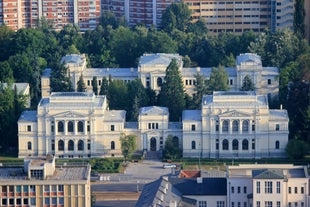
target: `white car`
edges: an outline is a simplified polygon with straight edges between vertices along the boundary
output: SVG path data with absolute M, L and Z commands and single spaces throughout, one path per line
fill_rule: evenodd
M 163 163 L 163 167 L 164 169 L 171 168 L 176 168 L 176 165 L 174 164 L 169 163 L 165 163 L 164 165 Z

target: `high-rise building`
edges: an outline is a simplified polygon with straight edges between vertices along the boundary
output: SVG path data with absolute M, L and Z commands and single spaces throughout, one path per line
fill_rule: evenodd
M 101 3 L 102 11 L 112 11 L 117 18 L 124 17 L 130 26 L 133 26 L 139 24 L 143 24 L 149 26 L 153 25 L 158 26 L 160 25 L 162 15 L 165 10 L 172 2 L 176 2 L 178 0 L 102 0 Z
M 189 8 L 192 12 L 193 19 L 203 18 L 206 22 L 209 33 L 214 35 L 221 32 L 229 32 L 237 34 L 242 34 L 243 32 L 251 30 L 255 32 L 261 32 L 267 29 L 274 31 L 280 29 L 293 29 L 294 8 L 294 4 L 292 0 L 226 0 L 222 1 L 212 0 L 182 0 L 188 4 Z
M 52 22 L 55 29 L 62 29 L 64 25 L 68 24 L 73 23 L 79 26 L 81 30 L 93 29 L 97 26 L 99 22 L 100 12 L 100 0 L 92 0 L 88 1 L 78 0 L 33 0 L 27 1 L 23 0 L 19 1 L 9 0 L 0 0 L 0 13 L 3 13 L 0 16 L 0 25 L 4 24 L 14 30 L 17 30 L 21 28 L 32 28 L 36 27 L 39 19 L 43 17 Z

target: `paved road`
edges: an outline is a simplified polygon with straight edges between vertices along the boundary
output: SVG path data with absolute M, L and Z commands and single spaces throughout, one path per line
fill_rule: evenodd
M 111 192 L 133 192 L 142 191 L 144 186 L 144 184 L 138 183 L 137 184 L 133 183 L 119 183 L 107 184 L 95 183 L 91 185 L 91 190 L 95 192 L 100 192 L 104 191 Z
M 124 173 L 125 174 L 103 174 L 101 177 L 103 182 L 110 183 L 110 182 L 115 183 L 141 183 L 143 184 L 151 182 L 157 179 L 161 176 L 163 175 L 167 175 L 171 174 L 175 170 L 171 169 L 163 169 L 163 164 L 161 161 L 157 160 L 145 160 L 140 163 L 129 163 L 129 164 Z

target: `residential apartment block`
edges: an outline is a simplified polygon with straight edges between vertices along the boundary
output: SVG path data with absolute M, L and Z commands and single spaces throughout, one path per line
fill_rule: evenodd
M 2 0 L 0 3 L 0 25 L 4 24 L 16 31 L 21 28 L 35 28 L 37 25 L 39 19 L 43 17 L 52 22 L 55 30 L 62 29 L 64 25 L 69 24 L 75 24 L 79 26 L 82 31 L 85 30 L 93 29 L 97 26 L 99 22 L 100 12 L 100 0 L 92 0 L 88 1 L 78 0 L 33 0 L 27 1 L 23 0 L 19 1 L 9 0 Z
M 24 167 L 0 167 L 0 206 L 5 207 L 13 206 L 18 207 L 45 206 L 43 207 L 52 206 L 63 207 L 67 206 L 82 207 L 91 207 L 90 182 L 90 166 L 72 166 L 68 167 L 66 166 L 56 167 L 55 162 L 55 158 L 47 156 L 46 158 L 25 159 L 24 163 Z
M 227 0 L 223 1 L 209 0 L 182 0 L 187 3 L 192 13 L 193 19 L 203 18 L 206 22 L 209 34 L 214 35 L 223 32 L 229 32 L 237 34 L 242 34 L 243 32 L 251 30 L 257 33 L 268 29 L 272 31 L 286 29 L 293 30 L 294 8 L 294 1 L 290 0 Z
M 135 207 L 162 206 L 168 206 L 179 207 L 183 206 L 192 207 L 206 207 L 210 206 L 215 207 L 304 207 L 309 206 L 309 180 L 307 167 L 303 166 L 296 166 L 289 164 L 280 165 L 274 164 L 245 164 L 247 165 L 228 166 L 226 172 L 226 177 L 210 176 L 205 177 L 202 175 L 199 177 L 183 178 L 179 176 L 172 176 L 168 177 L 164 176 L 157 180 L 145 186 Z
M 176 2 L 180 0 L 121 0 L 101 0 L 101 4 L 102 10 L 106 12 L 109 11 L 113 12 L 117 18 L 124 17 L 127 22 L 128 22 L 129 26 L 134 26 L 140 24 L 146 25 L 148 27 L 152 25 L 159 26 L 161 22 L 162 15 L 168 6 L 173 2 Z

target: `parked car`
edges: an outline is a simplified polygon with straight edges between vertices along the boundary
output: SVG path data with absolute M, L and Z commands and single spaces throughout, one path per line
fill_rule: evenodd
M 176 164 L 166 163 L 164 164 L 163 165 L 164 170 L 165 169 L 170 168 L 176 168 Z

